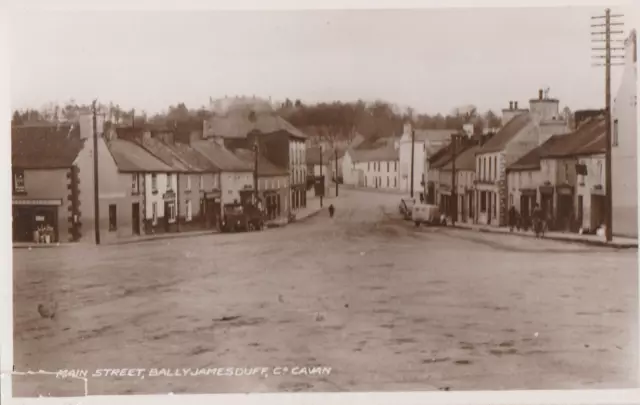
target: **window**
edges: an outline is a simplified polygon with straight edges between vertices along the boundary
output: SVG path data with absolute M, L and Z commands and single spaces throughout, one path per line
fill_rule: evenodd
M 489 181 L 490 179 L 491 181 L 492 165 L 492 160 L 493 159 L 489 158 L 489 164 L 488 176 L 487 176 Z
M 185 206 L 185 215 L 186 221 L 191 221 L 192 219 L 192 205 L 191 200 L 187 200 Z
M 368 162 L 367 165 L 367 171 L 370 171 L 370 162 Z
M 493 164 L 494 170 L 494 174 L 493 179 L 494 181 L 498 180 L 498 174 L 497 176 L 498 169 L 497 158 L 498 157 L 494 156 L 494 166 Z
M 396 160 L 394 163 L 394 170 L 396 173 L 398 169 L 397 166 L 398 162 Z
M 394 188 L 397 188 L 397 178 L 394 177 Z
M 186 178 L 186 185 L 185 189 L 186 191 L 190 191 L 191 189 L 191 175 L 187 175 Z
M 157 202 L 153 202 L 152 205 L 152 224 L 155 225 L 157 224 L 158 215 L 157 206 Z
M 482 171 L 482 179 L 483 181 L 486 180 L 487 168 L 487 164 L 486 157 L 483 157 L 482 160 L 483 160 Z
M 156 175 L 155 173 L 151 175 L 151 186 L 153 194 L 158 192 L 157 183 L 157 173 Z
M 168 173 L 166 177 L 166 190 L 168 191 L 172 190 L 172 186 L 173 180 L 172 182 L 173 177 L 171 173 Z
M 132 174 L 132 194 L 136 194 L 139 193 L 139 185 L 138 174 Z
M 614 120 L 613 129 L 613 135 L 612 146 L 618 146 L 618 120 L 616 119 Z
M 390 162 L 387 162 L 387 172 L 391 171 L 390 170 Z
M 513 206 L 514 204 L 514 198 L 513 194 L 510 194 L 510 206 Z
M 487 192 L 483 191 L 481 191 L 480 194 L 480 212 L 485 213 L 487 209 Z
M 24 193 L 26 190 L 25 186 L 24 171 L 22 170 L 16 170 L 13 174 L 13 189 L 14 193 Z
M 199 177 L 199 188 L 200 190 L 204 190 L 204 177 L 205 176 L 201 175 Z
M 117 216 L 116 205 L 114 204 L 110 204 L 109 207 L 109 231 L 116 231 L 117 229 Z
M 390 185 L 390 181 L 388 176 L 387 179 L 387 189 Z

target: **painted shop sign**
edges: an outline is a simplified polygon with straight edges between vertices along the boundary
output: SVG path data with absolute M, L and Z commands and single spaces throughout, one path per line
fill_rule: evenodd
M 58 206 L 62 205 L 62 199 L 14 199 L 11 204 L 18 205 L 30 205 L 51 206 Z

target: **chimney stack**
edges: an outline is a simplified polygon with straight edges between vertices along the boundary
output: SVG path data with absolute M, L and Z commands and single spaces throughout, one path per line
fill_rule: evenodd
M 539 89 L 539 100 L 543 100 L 543 90 L 541 89 Z
M 509 104 L 509 110 L 513 110 L 513 103 L 514 105 L 513 101 L 510 101 Z
M 517 110 L 518 110 L 518 103 L 516 100 L 514 103 L 514 109 Z

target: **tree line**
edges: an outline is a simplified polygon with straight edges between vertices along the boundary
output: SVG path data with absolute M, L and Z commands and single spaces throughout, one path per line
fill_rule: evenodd
M 324 102 L 307 104 L 298 99 L 294 101 L 288 99 L 274 108 L 274 111 L 295 126 L 303 130 L 314 126 L 330 139 L 351 139 L 357 132 L 368 138 L 373 137 L 377 138 L 401 134 L 404 122 L 411 121 L 416 129 L 461 129 L 464 124 L 473 123 L 475 132 L 480 133 L 486 128 L 495 128 L 500 126 L 500 118 L 490 110 L 481 115 L 472 105 L 463 110 L 457 109 L 446 115 L 416 114 L 412 108 L 402 109 L 391 103 L 380 101 L 366 102 L 362 100 L 351 102 L 336 101 L 329 103 Z M 139 125 L 150 124 L 162 126 L 171 126 L 187 122 L 198 123 L 216 114 L 203 106 L 196 108 L 189 108 L 182 102 L 168 107 L 164 112 L 150 116 L 144 111 L 137 112 L 133 109 L 126 109 L 112 102 L 107 104 L 97 103 L 97 111 L 105 116 L 108 121 L 128 125 Z M 39 109 L 16 110 L 13 115 L 12 124 L 17 125 L 32 123 L 52 123 L 76 120 L 82 112 L 91 112 L 91 105 L 76 103 L 74 99 L 62 104 L 50 103 Z

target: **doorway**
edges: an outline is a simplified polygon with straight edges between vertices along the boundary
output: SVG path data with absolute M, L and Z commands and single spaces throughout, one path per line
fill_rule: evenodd
M 591 194 L 591 230 L 595 230 L 605 223 L 605 215 L 606 211 L 605 202 L 605 197 L 600 195 Z
M 560 230 L 566 231 L 571 230 L 572 226 L 573 210 L 573 195 L 566 195 L 558 195 L 557 220 L 555 226 Z
M 132 203 L 132 230 L 134 235 L 140 235 L 140 203 Z
M 486 192 L 485 194 L 487 198 L 487 225 L 490 225 L 491 223 L 492 216 L 493 212 L 493 197 L 491 192 Z

